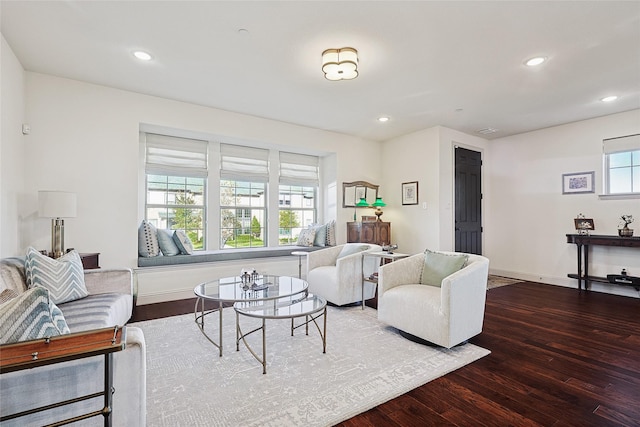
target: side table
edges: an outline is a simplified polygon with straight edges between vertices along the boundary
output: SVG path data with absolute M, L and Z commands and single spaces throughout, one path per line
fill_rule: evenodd
M 308 255 L 308 252 L 304 251 L 294 251 L 290 253 L 292 254 L 290 255 L 298 256 L 298 263 L 299 271 L 298 278 L 302 279 L 301 274 L 301 264 L 302 256 L 304 256 Z
M 362 276 L 363 276 L 362 285 L 362 309 L 364 310 L 365 305 L 364 294 L 364 283 L 365 281 L 373 283 L 377 286 L 378 280 L 377 272 L 376 272 L 369 276 L 366 276 L 364 272 L 364 257 L 372 257 L 380 259 L 381 261 L 392 262 L 399 259 L 405 258 L 409 256 L 408 254 L 399 253 L 383 251 L 378 252 L 367 252 L 363 253 L 363 261 L 362 265 L 363 269 Z

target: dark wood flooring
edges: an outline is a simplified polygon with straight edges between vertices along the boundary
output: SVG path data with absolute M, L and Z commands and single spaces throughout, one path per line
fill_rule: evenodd
M 366 426 L 640 426 L 640 299 L 630 298 L 528 282 L 488 290 L 484 331 L 470 342 L 493 351 L 490 355 L 339 424 L 343 427 Z M 195 300 L 184 300 L 136 307 L 132 321 L 149 319 L 192 312 Z

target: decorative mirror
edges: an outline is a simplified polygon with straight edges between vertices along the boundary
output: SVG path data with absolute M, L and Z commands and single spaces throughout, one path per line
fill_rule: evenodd
M 355 182 L 342 183 L 343 189 L 343 207 L 347 208 L 350 207 L 355 207 L 357 202 L 364 197 L 369 205 L 373 204 L 378 196 L 379 185 L 372 184 L 365 181 L 355 181 Z

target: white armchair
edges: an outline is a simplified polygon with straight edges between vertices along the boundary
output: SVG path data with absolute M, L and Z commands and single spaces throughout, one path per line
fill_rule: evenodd
M 349 243 L 310 252 L 307 257 L 307 281 L 309 285 L 309 292 L 322 297 L 334 304 L 339 306 L 356 302 L 363 300 L 362 290 L 363 278 L 363 273 L 368 276 L 376 271 L 379 259 L 372 257 L 365 257 L 363 270 L 363 253 L 380 251 L 382 247 L 372 244 Z M 375 283 L 365 282 L 364 291 L 364 300 L 373 298 L 375 294 Z M 345 256 L 339 256 L 346 252 L 354 252 Z
M 378 319 L 406 333 L 446 348 L 450 348 L 465 341 L 481 332 L 484 318 L 489 260 L 483 256 L 468 254 L 468 259 L 463 268 L 444 278 L 440 287 L 420 284 L 425 255 L 421 253 L 380 267 L 378 287 Z M 458 254 L 453 252 L 439 252 L 445 254 Z

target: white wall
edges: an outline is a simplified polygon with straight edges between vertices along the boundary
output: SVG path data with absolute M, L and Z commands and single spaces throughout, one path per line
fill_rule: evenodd
M 399 252 L 411 254 L 421 252 L 428 248 L 434 250 L 453 250 L 454 246 L 453 232 L 454 214 L 454 190 L 453 185 L 454 145 L 479 151 L 484 153 L 487 143 L 485 139 L 472 136 L 450 129 L 438 126 L 393 139 L 384 143 L 382 149 L 384 162 L 383 171 L 383 181 L 385 185 L 384 199 L 388 206 L 384 210 L 383 220 L 391 222 L 392 242 L 399 245 Z M 418 205 L 402 205 L 401 192 L 402 182 L 418 181 Z
M 139 94 L 42 74 L 26 72 L 26 121 L 30 123 L 32 131 L 25 144 L 29 168 L 23 172 L 24 186 L 17 198 L 22 201 L 21 211 L 26 212 L 24 218 L 3 221 L 7 226 L 23 230 L 19 240 L 6 249 L 6 255 L 22 255 L 29 244 L 41 250 L 50 247 L 50 222 L 37 216 L 37 191 L 46 189 L 72 191 L 78 194 L 78 217 L 65 220 L 65 246 L 75 248 L 82 252 L 100 252 L 101 267 L 135 267 L 137 263 L 137 229 L 140 219 L 138 184 L 139 156 L 139 128 L 141 123 L 213 135 L 221 135 L 245 141 L 254 141 L 286 147 L 335 154 L 329 157 L 328 163 L 335 172 L 335 182 L 324 183 L 328 194 L 341 201 L 341 182 L 359 180 L 380 183 L 380 143 L 335 133 Z M 197 284 L 185 279 L 179 269 L 173 274 L 160 273 L 155 275 L 149 270 L 139 275 L 141 301 L 153 302 L 159 298 L 170 299 L 173 292 L 183 295 Z M 323 214 L 336 214 L 338 243 L 346 241 L 346 224 L 352 213 L 324 196 Z M 282 270 L 297 271 L 297 259 L 290 256 L 288 260 L 269 260 L 270 269 L 280 261 Z M 218 277 L 217 266 L 208 264 L 189 277 Z M 263 273 L 267 264 L 261 266 Z
M 0 97 L 1 101 L 0 110 L 0 242 L 0 257 L 15 256 L 15 249 L 22 244 L 20 229 L 22 225 L 20 219 L 23 213 L 20 209 L 20 201 L 24 194 L 24 177 L 26 167 L 24 157 L 24 146 L 27 136 L 22 136 L 22 125 L 24 121 L 25 99 L 25 92 L 24 71 L 11 48 L 2 35 L 0 50 Z
M 580 213 L 595 220 L 595 234 L 616 235 L 620 214 L 631 214 L 640 220 L 640 199 L 603 200 L 598 197 L 603 189 L 602 139 L 640 133 L 640 109 L 494 140 L 490 142 L 491 163 L 486 174 L 491 190 L 491 200 L 486 209 L 487 256 L 491 259 L 491 271 L 514 277 L 567 286 L 576 287 L 578 281 L 565 277 L 569 273 L 577 273 L 576 245 L 566 243 L 565 234 L 575 232 L 573 219 Z M 625 267 L 630 275 L 640 276 L 640 257 L 637 250 L 596 246 L 591 248 L 589 274 L 599 276 L 618 273 Z M 596 182 L 595 193 L 563 195 L 561 182 L 563 173 L 595 171 Z M 592 289 L 637 297 L 639 293 L 630 287 L 594 283 Z M 640 227 L 636 226 L 636 232 L 640 235 Z

